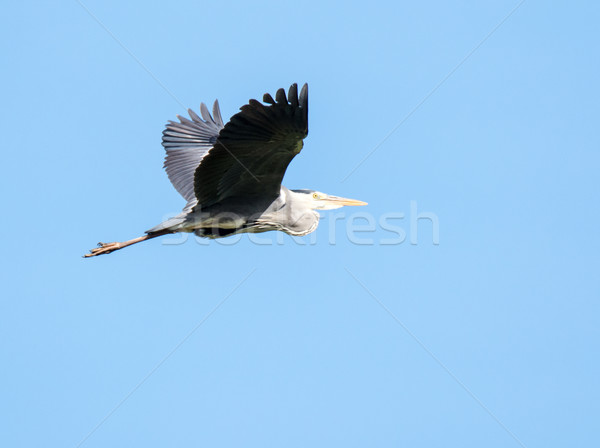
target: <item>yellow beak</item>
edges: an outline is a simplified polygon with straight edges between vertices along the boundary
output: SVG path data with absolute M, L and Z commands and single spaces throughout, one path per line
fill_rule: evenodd
M 335 204 L 342 206 L 361 206 L 368 205 L 367 203 L 359 200 L 351 199 L 329 195 L 325 198 L 323 198 L 323 201 Z

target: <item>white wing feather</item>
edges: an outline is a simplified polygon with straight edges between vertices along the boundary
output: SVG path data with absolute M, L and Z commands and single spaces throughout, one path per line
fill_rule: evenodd
M 189 211 L 197 203 L 194 191 L 194 173 L 199 164 L 213 146 L 220 132 L 224 125 L 220 113 L 218 101 L 214 101 L 212 117 L 204 103 L 201 104 L 200 110 L 202 118 L 190 109 L 188 110 L 191 120 L 178 115 L 179 123 L 170 121 L 163 132 L 162 144 L 167 153 L 164 165 L 169 179 L 178 192 L 186 199 L 187 204 L 183 211 Z

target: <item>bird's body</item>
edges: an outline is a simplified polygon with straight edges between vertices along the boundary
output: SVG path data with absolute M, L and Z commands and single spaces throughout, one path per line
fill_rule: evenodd
M 319 214 L 313 210 L 297 206 L 304 201 L 298 197 L 309 193 L 294 191 L 281 186 L 279 194 L 272 200 L 265 197 L 239 198 L 235 197 L 226 199 L 219 203 L 203 208 L 184 213 L 163 223 L 148 231 L 148 235 L 166 229 L 182 232 L 194 232 L 197 236 L 216 238 L 247 232 L 257 233 L 275 230 L 279 230 L 295 236 L 303 236 L 315 230 L 319 221 Z
M 308 89 L 306 83 L 299 95 L 296 83 L 290 87 L 288 97 L 282 89 L 278 89 L 275 101 L 269 94 L 265 94 L 263 100 L 268 106 L 252 99 L 224 126 L 218 104 L 215 100 L 212 116 L 205 105 L 201 104 L 201 117 L 189 109 L 191 120 L 178 116 L 180 123 L 169 122 L 163 134 L 163 145 L 166 150 L 165 169 L 171 182 L 187 202 L 182 213 L 148 230 L 144 236 L 121 243 L 100 243 L 98 248 L 92 250 L 86 257 L 104 254 L 155 237 L 176 232 L 193 232 L 198 236 L 216 238 L 247 232 L 256 233 L 277 230 L 296 236 L 302 236 L 316 230 L 319 220 L 318 210 L 338 208 L 344 205 L 365 205 L 364 202 L 332 196 L 312 190 L 290 190 L 280 184 L 289 163 L 300 151 L 308 131 Z

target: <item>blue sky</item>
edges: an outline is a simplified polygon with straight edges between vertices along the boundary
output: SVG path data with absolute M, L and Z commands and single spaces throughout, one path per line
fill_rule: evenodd
M 4 148 L 2 250 L 0 445 L 16 447 L 246 446 L 250 447 L 411 446 L 510 447 L 593 446 L 598 444 L 599 398 L 599 210 L 598 57 L 600 9 L 593 1 L 559 5 L 536 1 L 505 1 L 332 3 L 238 2 L 81 2 L 11 2 L 4 5 L 0 43 L 3 57 L 1 122 Z M 185 205 L 162 171 L 161 132 L 167 120 L 218 97 L 224 119 L 232 116 L 246 101 L 294 82 L 310 84 L 310 132 L 303 151 L 291 164 L 283 184 L 364 200 L 370 205 L 334 221 L 326 211 L 312 241 L 269 233 L 260 236 L 261 245 L 244 236 L 236 242 L 153 240 L 95 260 L 80 257 L 97 242 L 133 238 Z M 432 222 L 419 219 L 417 244 L 410 244 L 411 203 L 439 219 L 439 244 L 433 244 Z M 407 233 L 403 244 L 381 244 L 396 235 L 380 225 L 381 218 Z M 371 221 L 372 231 L 351 232 Z M 356 235 L 373 243 L 357 244 Z

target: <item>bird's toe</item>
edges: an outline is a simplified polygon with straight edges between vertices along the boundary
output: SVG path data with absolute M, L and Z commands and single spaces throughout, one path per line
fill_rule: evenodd
M 84 257 L 90 257 L 105 254 L 111 253 L 111 252 L 120 248 L 120 247 L 119 243 L 115 242 L 111 243 L 105 243 L 99 242 L 97 248 L 91 249 L 89 254 L 85 254 Z

